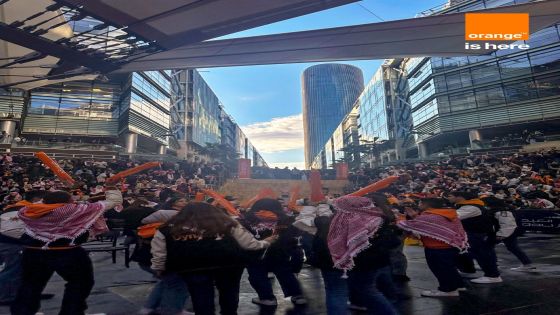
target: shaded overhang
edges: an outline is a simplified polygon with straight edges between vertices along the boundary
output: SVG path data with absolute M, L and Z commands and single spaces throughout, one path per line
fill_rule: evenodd
M 465 13 L 456 13 L 344 27 L 272 35 L 221 40 L 210 40 L 217 37 L 353 2 L 357 0 L 108 0 L 36 0 L 32 1 L 0 0 L 0 87 L 28 89 L 61 81 L 91 79 L 104 74 L 152 70 L 255 65 L 307 62 L 316 62 L 434 56 L 448 57 L 485 54 L 487 50 L 466 50 L 464 35 Z M 492 13 L 530 13 L 530 32 L 534 33 L 560 21 L 560 0 L 547 0 L 477 11 Z
M 363 60 L 431 56 L 453 57 L 458 56 L 479 55 L 491 52 L 491 50 L 465 50 L 465 13 L 455 13 L 442 15 L 328 29 L 233 39 L 208 41 L 175 49 L 145 57 L 125 65 L 117 71 L 138 71 L 159 68 L 171 69 L 178 68 L 201 68 L 306 62 L 323 62 L 353 60 Z M 531 34 L 560 21 L 560 1 L 556 0 L 544 1 L 482 10 L 478 12 L 499 13 L 529 13 Z M 491 43 L 512 43 L 499 41 Z

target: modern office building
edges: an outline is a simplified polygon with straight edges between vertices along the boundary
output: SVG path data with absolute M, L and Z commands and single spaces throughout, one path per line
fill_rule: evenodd
M 169 127 L 170 87 L 169 71 L 151 71 L 112 77 L 106 82 L 90 81 L 64 82 L 35 89 L 29 92 L 29 101 L 26 106 L 24 118 L 21 122 L 21 136 L 30 141 L 47 142 L 118 144 L 123 147 L 123 153 L 129 154 L 146 153 L 166 154 L 168 145 Z
M 420 158 L 438 154 L 462 153 L 484 145 L 486 141 L 522 133 L 525 130 L 553 131 L 560 122 L 560 40 L 559 25 L 557 24 L 532 34 L 526 42 L 531 48 L 527 50 L 498 50 L 488 55 L 447 58 L 415 58 L 404 61 L 404 68 L 408 78 L 408 94 L 407 99 L 411 106 L 415 134 Z M 444 14 L 528 2 L 524 1 L 481 0 L 451 3 L 443 9 L 433 14 Z
M 353 105 L 360 94 L 363 91 L 364 83 L 362 71 L 358 68 L 350 65 L 340 64 L 321 64 L 307 68 L 302 75 L 302 96 L 304 131 L 305 157 L 306 168 L 308 168 L 312 166 L 314 160 L 324 147 L 334 131 L 344 118 L 351 110 Z
M 359 124 L 360 143 L 365 145 L 365 149 L 363 162 L 370 166 L 377 165 L 390 161 L 406 158 L 406 146 L 407 136 L 411 128 L 412 123 L 409 106 L 405 99 L 406 89 L 406 78 L 399 68 L 400 60 L 386 60 L 376 72 L 355 104 L 359 109 Z
M 312 168 L 317 169 L 333 168 L 334 164 L 339 163 L 347 163 L 351 169 L 361 166 L 361 157 L 359 153 L 356 153 L 349 150 L 350 148 L 359 144 L 358 122 L 359 112 L 359 107 L 355 106 L 336 128 L 334 132 L 325 145 L 321 152 L 315 156 L 311 166 Z
M 179 144 L 178 157 L 189 159 L 196 155 L 198 149 L 209 143 L 221 143 L 234 148 L 240 157 L 250 159 L 255 163 L 266 164 L 258 151 L 250 142 L 241 129 L 227 113 L 216 95 L 208 84 L 202 77 L 197 70 L 189 69 L 185 70 L 175 70 L 171 72 L 172 99 L 171 104 L 171 130 Z

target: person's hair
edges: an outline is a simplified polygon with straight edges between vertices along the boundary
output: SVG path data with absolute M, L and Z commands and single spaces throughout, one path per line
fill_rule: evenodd
M 41 190 L 30 190 L 32 191 L 28 191 L 25 195 L 25 200 L 30 202 L 34 200 L 32 199 L 43 199 L 46 194 L 46 192 Z
M 430 208 L 444 208 L 447 204 L 447 203 L 444 199 L 440 198 L 424 198 L 420 200 L 422 204 L 426 205 Z
M 373 193 L 368 195 L 369 199 L 371 199 L 377 207 L 381 209 L 384 215 L 386 220 L 391 221 L 395 221 L 396 217 L 392 210 L 391 211 L 390 206 L 388 202 L 388 199 L 384 194 L 380 193 Z
M 481 199 L 487 207 L 491 208 L 492 209 L 501 209 L 503 210 L 507 208 L 505 201 L 501 199 L 491 196 L 490 197 L 486 197 Z
M 164 227 L 169 227 L 171 235 L 174 237 L 179 237 L 185 234 L 195 231 L 202 234 L 202 237 L 206 237 L 227 236 L 231 235 L 232 228 L 236 227 L 238 224 L 235 220 L 228 216 L 223 210 L 204 202 L 190 202 L 173 217 L 164 224 Z
M 467 200 L 474 199 L 476 198 L 476 195 L 474 193 L 466 191 L 453 191 L 449 193 L 450 196 L 461 197 Z
M 252 212 L 262 210 L 268 210 L 277 214 L 283 214 L 283 209 L 281 204 L 278 200 L 270 198 L 264 198 L 259 200 L 258 200 L 252 205 L 251 210 Z
M 170 210 L 174 209 L 173 206 L 175 203 L 182 199 L 186 199 L 187 198 L 181 197 L 175 196 L 177 197 L 173 197 L 166 202 L 163 206 L 162 209 Z
M 143 198 L 138 198 L 132 203 L 131 203 L 129 207 L 134 207 L 134 208 L 138 207 L 142 207 L 150 203 L 149 202 L 147 199 Z
M 45 194 L 43 198 L 43 203 L 48 204 L 64 203 L 68 203 L 72 201 L 72 197 L 71 194 L 65 191 L 53 191 L 55 192 L 50 192 Z

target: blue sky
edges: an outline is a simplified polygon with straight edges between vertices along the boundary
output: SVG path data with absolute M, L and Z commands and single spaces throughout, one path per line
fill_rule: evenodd
M 305 69 L 315 63 L 272 65 L 205 69 L 200 69 L 202 75 L 212 88 L 231 115 L 241 127 L 266 160 L 272 166 L 303 167 L 304 158 L 303 151 L 303 136 L 300 75 Z M 418 12 L 443 4 L 446 0 L 364 0 L 359 2 L 304 16 L 237 33 L 226 37 L 242 37 L 334 27 L 381 22 L 380 18 L 386 21 L 413 17 Z M 367 83 L 382 62 L 378 60 L 345 62 L 361 68 Z

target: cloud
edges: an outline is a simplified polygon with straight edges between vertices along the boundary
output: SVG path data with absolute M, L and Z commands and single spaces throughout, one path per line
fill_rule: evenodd
M 244 126 L 241 127 L 253 145 L 262 153 L 272 153 L 304 148 L 302 114 L 290 116 L 273 118 L 269 121 L 255 123 Z

